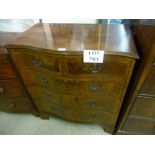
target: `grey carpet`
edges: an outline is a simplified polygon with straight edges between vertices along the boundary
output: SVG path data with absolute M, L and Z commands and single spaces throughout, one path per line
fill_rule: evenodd
M 102 127 L 97 125 L 91 124 L 86 124 L 74 123 L 60 119 L 52 117 L 51 116 L 49 120 L 43 120 L 38 117 L 28 114 L 15 114 L 0 112 L 0 135 L 107 135 L 106 131 L 105 133 Z

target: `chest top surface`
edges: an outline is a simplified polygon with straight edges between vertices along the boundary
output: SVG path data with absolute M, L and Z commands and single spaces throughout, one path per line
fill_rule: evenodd
M 52 52 L 57 52 L 63 54 L 82 54 L 83 50 L 104 50 L 106 55 L 107 54 L 122 55 L 135 58 L 139 58 L 134 44 L 129 26 L 121 24 L 117 25 L 85 24 L 53 24 L 47 23 L 45 24 L 36 24 L 24 32 L 14 41 L 5 46 L 7 47 L 16 48 L 26 47 L 29 48 L 33 48 L 46 49 L 49 53 Z

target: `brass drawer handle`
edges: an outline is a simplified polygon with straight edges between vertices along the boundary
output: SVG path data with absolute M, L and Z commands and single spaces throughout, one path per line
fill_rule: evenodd
M 101 87 L 96 83 L 92 83 L 94 84 L 89 85 L 89 89 L 92 91 L 96 91 Z
M 94 73 L 94 74 L 99 72 L 101 69 L 99 66 L 91 66 L 87 69 L 92 73 Z
M 94 101 L 90 101 L 88 102 L 89 106 L 94 107 L 98 106 L 96 105 L 98 104 Z
M 41 63 L 43 62 L 37 59 L 32 61 L 35 66 L 37 67 L 41 67 L 43 63 Z
M 42 83 L 47 84 L 49 83 L 48 79 L 45 77 L 39 77 L 39 79 Z
M 0 87 L 0 93 L 4 93 L 4 90 L 6 90 L 2 87 Z

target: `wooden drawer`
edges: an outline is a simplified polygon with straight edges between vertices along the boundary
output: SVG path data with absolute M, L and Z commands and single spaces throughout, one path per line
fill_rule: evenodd
M 47 110 L 51 104 L 54 104 L 59 106 L 62 108 L 82 109 L 90 109 L 95 111 L 96 110 L 103 110 L 108 111 L 114 113 L 117 111 L 117 106 L 118 108 L 119 101 L 117 98 L 113 98 L 108 96 L 105 96 L 103 95 L 99 97 L 85 96 L 79 96 L 63 94 L 60 93 L 58 94 L 47 89 L 39 87 L 31 87 L 30 90 L 30 94 L 31 94 L 33 98 L 38 100 L 36 104 L 38 105 L 39 109 L 44 108 Z M 41 104 L 42 106 L 39 105 L 37 104 Z
M 101 81 L 103 79 L 98 79 L 93 80 L 87 79 L 81 79 L 77 80 L 75 79 L 57 78 L 51 78 L 49 81 L 49 86 L 48 84 L 47 88 L 51 88 L 56 91 L 59 92 L 71 94 L 82 95 L 90 95 L 97 96 L 106 95 L 116 97 L 120 97 L 121 93 L 122 93 L 122 89 L 123 87 L 121 83 L 112 81 L 105 80 Z M 44 77 L 40 76 L 41 81 L 43 79 L 44 81 Z M 44 82 L 42 82 L 42 86 L 46 87 L 44 84 Z M 45 80 L 46 82 L 46 78 L 45 76 Z
M 123 125 L 122 131 L 128 132 L 134 134 L 153 134 L 154 136 L 155 132 L 155 122 L 153 121 L 138 119 L 128 118 L 125 122 L 124 127 Z
M 134 116 L 138 116 L 143 117 L 155 119 L 155 109 L 154 111 L 155 107 L 155 98 L 145 97 L 140 96 L 138 97 L 137 98 L 132 108 L 130 115 Z
M 1 60 L 0 58 L 0 80 L 3 79 L 7 79 L 16 78 L 17 76 L 15 71 L 13 67 L 13 64 L 11 62 L 10 63 L 8 59 L 5 59 Z
M 33 106 L 30 100 L 28 99 L 30 98 L 25 97 L 21 97 L 23 98 L 0 98 L 0 111 L 9 112 L 33 112 L 34 110 Z
M 115 113 L 117 109 L 118 103 L 119 103 L 118 99 L 107 96 L 101 95 L 103 96 L 98 97 L 88 96 L 74 96 L 68 95 L 65 95 L 61 96 L 60 100 L 59 105 L 63 106 L 67 108 L 67 107 L 71 107 L 76 109 L 91 110 L 97 111 L 100 110 L 104 110 L 108 112 Z M 74 104 L 74 108 L 73 106 Z
M 83 60 L 83 56 L 69 56 L 71 57 L 64 56 L 64 60 L 66 68 L 68 73 L 76 76 L 80 75 L 81 77 L 82 73 L 85 77 L 87 75 L 92 76 L 96 75 L 100 76 L 104 76 L 110 78 L 115 77 L 117 80 L 117 78 L 122 79 L 126 78 L 126 77 L 128 74 L 129 69 L 131 64 L 131 60 L 125 57 L 109 55 L 105 55 L 104 58 L 104 62 L 102 63 L 97 64 L 91 63 L 84 63 Z
M 21 97 L 26 96 L 26 93 L 22 85 L 18 79 L 13 79 L 9 80 L 0 80 L 0 97 Z
M 122 82 L 123 81 L 112 81 L 108 79 L 100 79 L 102 78 L 96 79 L 73 79 L 61 77 L 58 77 L 54 76 L 50 73 L 46 72 L 47 73 L 37 72 L 33 70 L 21 70 L 21 73 L 25 82 L 29 88 L 33 86 L 40 86 L 44 88 L 49 89 L 52 91 L 70 94 L 83 95 L 90 95 L 99 96 L 104 95 L 113 96 L 118 98 L 121 96 L 124 85 Z
M 70 120 L 83 123 L 97 123 L 101 124 L 103 123 L 109 126 L 113 126 L 114 122 L 114 117 L 116 117 L 112 114 L 108 112 L 102 111 L 86 110 L 80 110 L 68 108 L 63 108 L 57 105 L 53 105 L 55 104 L 49 106 L 51 107 L 48 108 L 48 112 L 51 113 L 52 113 L 60 117 Z M 42 108 L 40 112 L 44 113 L 43 109 Z M 47 113 L 47 110 L 46 111 Z
M 40 53 L 40 51 L 27 49 L 10 49 L 13 61 L 17 63 L 14 64 L 18 64 L 17 68 L 20 70 L 21 69 L 28 68 L 33 69 L 39 71 L 44 70 L 48 70 L 52 72 L 59 73 L 60 73 L 61 69 L 59 61 L 60 61 L 60 58 L 61 57 L 50 54 L 51 55 Z
M 100 124 L 104 123 L 109 126 L 112 126 L 114 122 L 115 114 L 107 111 L 105 111 L 101 109 L 99 110 L 100 109 L 87 108 L 86 110 L 84 106 L 84 108 L 79 106 L 80 107 L 73 107 L 74 101 L 73 103 L 71 102 L 67 104 L 73 104 L 70 106 L 65 106 L 61 105 L 65 102 L 59 104 L 54 102 L 57 102 L 60 98 L 57 97 L 56 100 L 52 101 L 47 100 L 49 99 L 39 98 L 33 98 L 34 103 L 36 104 L 37 108 L 40 113 L 54 113 L 54 114 L 63 118 L 70 119 L 68 120 L 73 120 L 78 122 L 95 123 L 100 123 Z M 77 106 L 76 104 L 75 106 Z
M 155 96 L 155 66 L 153 69 L 153 66 L 150 72 L 144 82 L 142 87 L 140 91 L 140 95 L 146 95 Z

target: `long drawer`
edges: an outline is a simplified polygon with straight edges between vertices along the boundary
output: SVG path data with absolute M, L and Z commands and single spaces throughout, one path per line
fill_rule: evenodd
M 32 95 L 33 99 L 37 99 L 36 104 L 37 105 L 39 109 L 44 109 L 48 110 L 48 109 L 51 104 L 55 104 L 61 107 L 62 108 L 82 109 L 90 109 L 95 111 L 96 110 L 103 110 L 108 111 L 114 113 L 117 111 L 118 103 L 119 105 L 119 100 L 116 98 L 111 97 L 103 95 L 99 97 L 87 96 L 79 96 L 64 94 L 59 93 L 59 94 L 54 92 L 49 89 L 47 89 L 39 87 L 31 87 L 30 90 L 30 94 Z
M 155 110 L 154 112 L 155 106 L 155 98 L 146 97 L 140 96 L 138 96 L 134 104 L 130 113 L 130 115 L 135 116 L 150 118 L 155 119 Z
M 122 131 L 129 132 L 131 135 L 131 133 L 134 134 L 153 134 L 154 136 L 155 132 L 155 121 L 152 121 L 140 119 L 133 118 L 135 119 L 131 118 L 128 118 L 125 122 L 123 127 L 122 130 Z
M 51 111 L 49 112 L 56 114 L 56 115 L 67 119 L 72 120 L 83 123 L 97 123 L 101 124 L 103 123 L 109 126 L 113 126 L 114 125 L 114 121 L 115 115 L 108 112 L 102 111 L 86 110 L 77 110 L 61 108 L 60 107 L 55 105 L 51 105 L 50 109 Z
M 17 79 L 12 79 L 8 80 L 0 80 L 0 97 L 21 97 L 26 96 L 26 94 L 25 90 L 22 85 L 20 81 Z
M 24 97 L 20 98 L 0 98 L 0 111 L 11 112 L 30 112 L 34 111 L 34 109 L 31 102 L 30 101 L 28 97 Z
M 95 78 L 97 79 L 80 79 L 76 78 L 72 79 L 71 78 L 59 77 L 55 76 L 49 72 L 44 73 L 35 71 L 36 70 L 32 70 L 28 69 L 30 70 L 21 70 L 21 74 L 24 80 L 28 87 L 36 86 L 40 86 L 47 89 L 51 89 L 52 91 L 70 94 L 89 95 L 97 96 L 106 95 L 115 97 L 119 98 L 122 94 L 122 91 L 124 87 L 124 85 L 122 81 L 115 81 L 107 79 Z
M 65 118 L 69 120 L 86 123 L 98 123 L 102 124 L 103 123 L 109 126 L 113 126 L 114 120 L 114 119 L 116 116 L 114 112 L 113 113 L 105 110 L 106 109 L 98 109 L 90 108 L 90 107 L 85 109 L 84 107 L 76 107 L 78 108 L 72 107 L 73 105 L 66 107 L 68 106 L 63 106 L 59 105 L 64 103 L 65 102 L 58 104 L 60 103 L 55 103 L 55 101 L 48 101 L 48 99 L 39 98 L 33 98 L 34 103 L 36 104 L 37 108 L 40 113 L 52 113 L 60 117 Z M 70 104 L 74 104 L 74 102 L 72 103 L 67 103 Z

